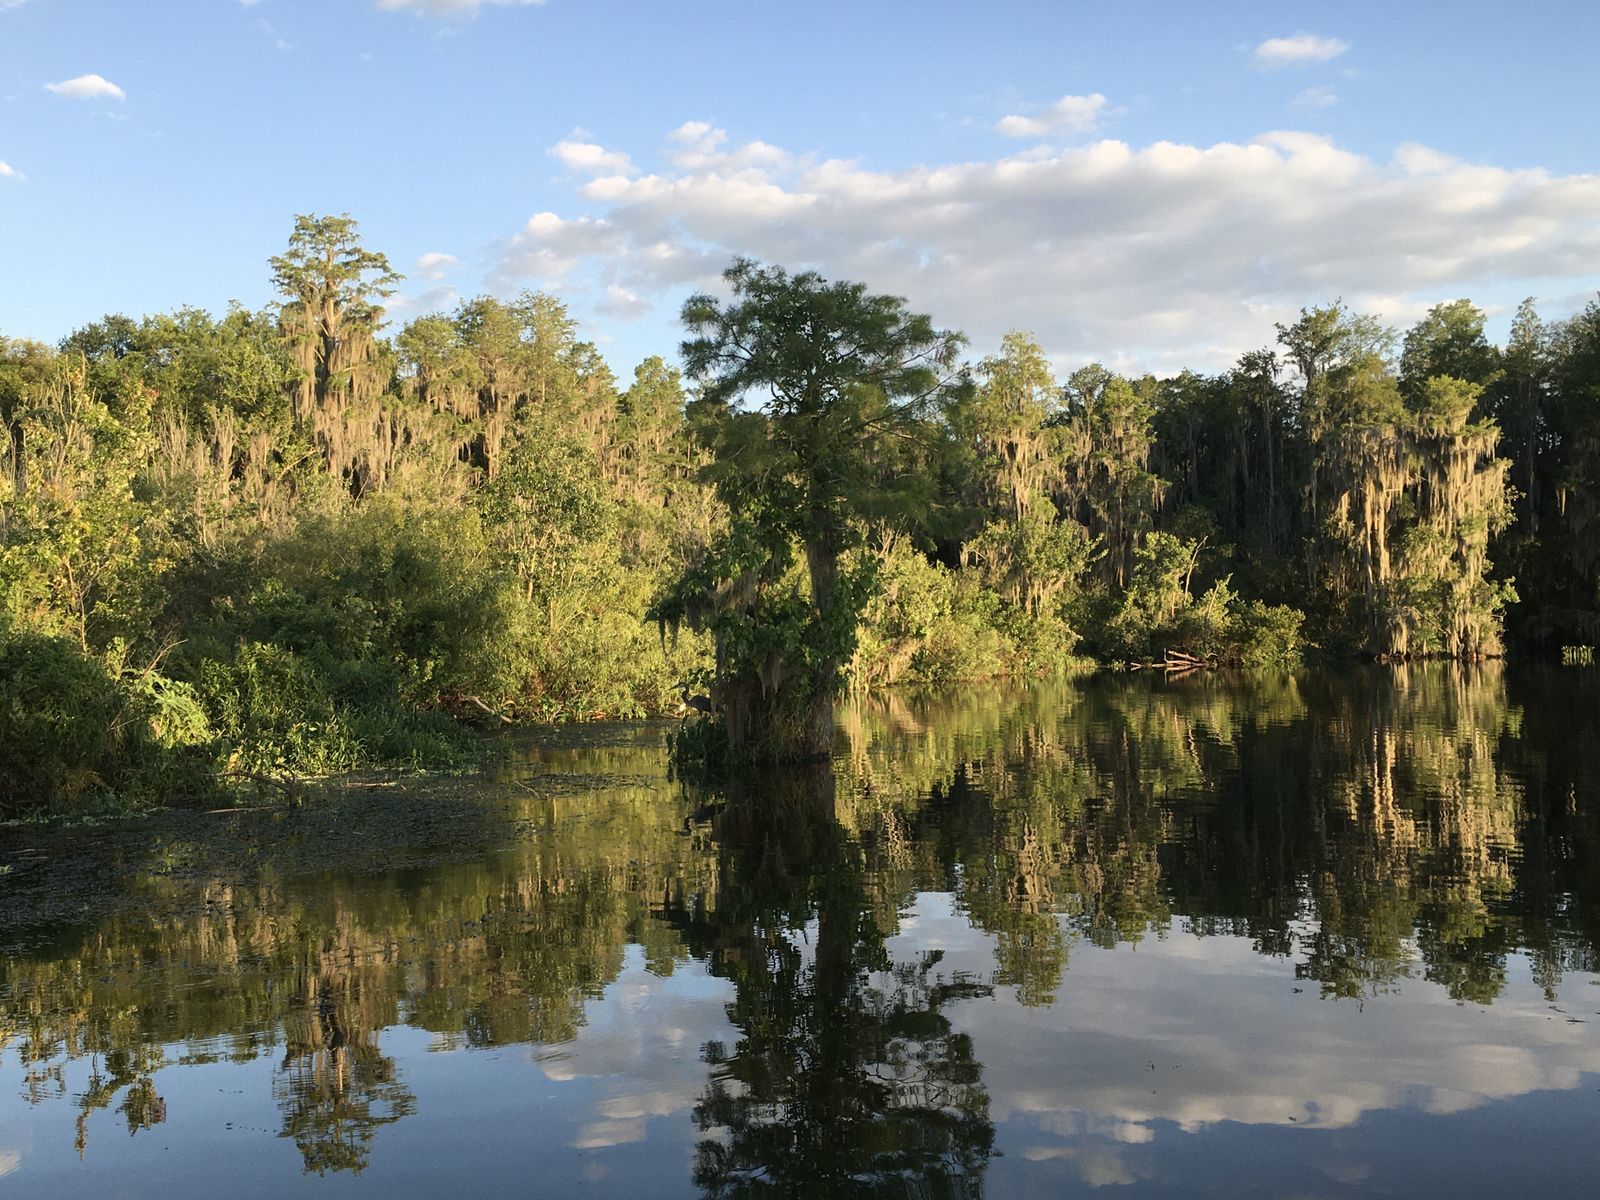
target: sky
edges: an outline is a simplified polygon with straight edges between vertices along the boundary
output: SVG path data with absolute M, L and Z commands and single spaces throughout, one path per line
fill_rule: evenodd
M 295 213 L 349 213 L 406 278 L 391 308 L 392 325 L 479 294 L 555 293 L 625 379 L 644 356 L 675 353 L 684 296 L 711 287 L 735 254 L 863 282 L 968 335 L 974 357 L 993 352 L 1007 329 L 1033 332 L 1063 372 L 1094 359 L 1127 371 L 1217 370 L 1274 339 L 1273 323 L 1335 298 L 1404 328 L 1438 302 L 1468 296 L 1490 313 L 1490 335 L 1503 336 L 1518 301 L 1533 295 L 1547 319 L 1577 312 L 1600 290 L 1599 6 L 1591 1 L 1316 3 L 829 0 L 0 0 L 0 334 L 53 341 L 99 315 L 270 302 L 268 257 L 283 250 Z

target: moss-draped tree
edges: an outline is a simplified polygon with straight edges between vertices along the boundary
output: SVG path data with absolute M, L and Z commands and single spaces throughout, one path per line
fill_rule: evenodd
M 356 494 L 374 485 L 371 444 L 385 439 L 379 401 L 389 380 L 377 334 L 383 318 L 382 304 L 400 278 L 383 254 L 367 250 L 360 241 L 356 222 L 347 214 L 340 216 L 299 215 L 286 252 L 270 260 L 275 284 L 286 299 L 280 310 L 281 326 L 298 372 L 292 391 L 295 419 L 310 428 L 331 472 L 344 478 Z

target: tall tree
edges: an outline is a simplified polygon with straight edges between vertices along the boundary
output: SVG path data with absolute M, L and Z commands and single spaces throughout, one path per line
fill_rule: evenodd
M 1542 461 L 1548 440 L 1551 352 L 1549 328 L 1540 319 L 1531 296 L 1519 305 L 1511 327 L 1510 338 L 1502 357 L 1503 369 L 1497 383 L 1493 406 L 1494 416 L 1508 437 L 1513 466 L 1512 480 L 1519 493 L 1519 515 L 1527 536 L 1537 537 L 1540 511 L 1545 493 L 1546 464 Z
M 620 480 L 635 503 L 642 503 L 652 496 L 665 500 L 665 483 L 685 467 L 681 435 L 685 403 L 680 373 L 659 356 L 651 356 L 636 368 L 633 384 L 619 398 L 616 438 Z
M 979 383 L 966 410 L 967 422 L 991 472 L 994 503 L 1013 520 L 1022 520 L 1052 482 L 1057 463 L 1051 447 L 1055 437 L 1048 424 L 1057 407 L 1057 389 L 1042 347 L 1028 335 L 1014 331 L 1004 336 L 999 354 L 984 359 L 978 369 Z
M 1259 517 L 1264 516 L 1264 546 L 1269 557 L 1276 558 L 1283 544 L 1289 520 L 1285 498 L 1278 482 L 1287 470 L 1286 399 L 1279 379 L 1280 365 L 1273 350 L 1263 349 L 1243 354 L 1228 378 L 1229 387 L 1244 413 L 1258 424 L 1259 452 L 1254 458 L 1264 469 L 1247 469 L 1254 477 L 1254 487 L 1249 489 L 1253 512 Z
M 286 253 L 270 259 L 274 284 L 285 298 L 280 314 L 283 333 L 291 348 L 298 375 L 291 392 L 296 420 L 310 427 L 330 469 L 359 493 L 366 485 L 364 462 L 371 441 L 383 432 L 372 408 L 389 382 L 376 336 L 382 323 L 382 303 L 402 276 L 392 270 L 385 256 L 362 246 L 355 221 L 347 214 L 340 216 L 298 215 Z
M 1459 300 L 1434 306 L 1405 336 L 1400 363 L 1401 387 L 1409 402 L 1418 403 L 1431 377 L 1447 376 L 1485 389 L 1494 383 L 1501 371 L 1500 353 L 1487 339 L 1485 332 L 1485 314 L 1468 300 Z
M 1572 634 L 1589 641 L 1600 640 L 1600 300 L 1596 300 L 1561 325 L 1555 335 L 1554 401 L 1552 414 L 1559 443 L 1551 465 L 1551 491 L 1563 531 L 1567 562 L 1556 568 L 1572 576 L 1572 594 L 1579 613 L 1563 621 Z
M 1067 413 L 1063 425 L 1066 436 L 1064 493 L 1084 524 L 1105 546 L 1104 570 L 1117 587 L 1125 585 L 1137 545 L 1162 497 L 1163 481 L 1149 470 L 1154 434 L 1152 423 L 1155 408 L 1149 396 L 1096 363 L 1074 372 L 1066 385 Z
M 1060 518 L 1053 496 L 1061 475 L 1062 428 L 1053 420 L 1059 413 L 1060 395 L 1042 347 L 1028 335 L 1013 331 L 1005 336 L 999 354 L 984 359 L 978 369 L 978 383 L 952 411 L 952 422 L 961 437 L 977 454 L 981 488 L 993 517 L 963 548 L 965 560 L 979 567 L 987 584 L 1036 617 L 1085 570 L 1094 548 L 1086 530 L 1075 520 Z
M 1468 660 L 1501 653 L 1501 609 L 1516 596 L 1507 584 L 1491 579 L 1490 542 L 1511 520 L 1506 483 L 1510 462 L 1495 456 L 1501 429 L 1490 420 L 1472 419 L 1482 388 L 1444 374 L 1429 377 L 1411 410 L 1407 438 L 1414 465 L 1411 527 L 1402 548 L 1404 619 L 1415 625 L 1419 650 Z
M 730 750 L 737 756 L 817 757 L 827 753 L 833 738 L 833 703 L 854 644 L 856 621 L 870 586 L 864 572 L 841 573 L 841 557 L 861 539 L 864 521 L 906 512 L 915 505 L 921 482 L 915 475 L 886 477 L 884 446 L 920 434 L 913 417 L 955 383 L 961 336 L 936 329 L 927 316 L 909 312 L 902 298 L 870 294 L 865 286 L 738 260 L 723 274 L 732 298 L 695 295 L 686 302 L 681 316 L 690 335 L 681 348 L 688 375 L 703 386 L 696 413 L 702 439 L 714 457 L 707 474 L 732 513 L 732 527 L 705 563 L 656 611 L 666 618 L 711 610 L 719 653 L 714 699 L 722 709 Z M 797 552 L 804 565 L 805 595 L 785 583 Z

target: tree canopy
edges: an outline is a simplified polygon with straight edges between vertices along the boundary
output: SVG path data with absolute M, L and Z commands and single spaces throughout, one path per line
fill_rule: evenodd
M 715 710 L 682 737 L 743 758 L 825 754 L 840 689 L 1049 673 L 1074 663 L 1289 664 L 1303 651 L 1399 659 L 1560 651 L 1600 640 L 1600 301 L 1558 322 L 1523 304 L 1502 347 L 1490 341 L 1485 313 L 1463 299 L 1439 304 L 1403 333 L 1338 302 L 1305 308 L 1226 372 L 1130 375 L 1053 356 L 1047 340 L 1018 329 L 969 361 L 962 337 L 869 286 L 742 260 L 685 307 L 681 362 L 653 355 L 621 380 L 556 296 L 477 296 L 392 327 L 385 305 L 400 278 L 349 217 L 305 215 L 267 268 L 281 301 L 263 310 L 98 316 L 53 346 L 0 337 L 0 653 L 19 666 L 0 682 L 0 700 L 45 722 L 0 725 L 13 760 L 44 735 L 59 749 L 1 809 L 146 803 L 248 771 L 324 771 L 380 762 L 442 761 L 472 750 L 462 719 L 519 720 Z M 657 637 L 657 625 L 692 629 L 682 640 Z

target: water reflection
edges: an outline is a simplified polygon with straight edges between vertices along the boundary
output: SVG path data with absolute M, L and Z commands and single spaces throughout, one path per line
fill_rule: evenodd
M 727 1010 L 737 1041 L 705 1047 L 711 1078 L 695 1110 L 696 1126 L 708 1136 L 699 1143 L 693 1178 L 709 1197 L 785 1195 L 961 1197 L 978 1195 L 994 1136 L 972 1038 L 953 1028 L 946 1006 L 992 993 L 992 988 L 964 975 L 940 972 L 937 950 L 897 962 L 884 948 L 901 898 L 869 877 L 862 854 L 839 820 L 842 787 L 829 769 L 802 769 L 787 777 L 732 787 L 716 823 L 723 905 L 680 918 L 686 942 L 714 973 L 734 981 L 735 998 Z
M 1382 1180 L 1375 1138 L 1313 1151 L 1315 1136 L 1352 1137 L 1383 1113 L 1426 1112 L 1434 1122 L 1550 1092 L 1572 1097 L 1545 1125 L 1596 1115 L 1600 882 L 1600 690 L 1586 672 L 1506 673 L 1495 665 L 1299 677 L 1117 678 L 941 699 L 886 697 L 851 710 L 833 769 L 753 780 L 715 795 L 691 793 L 666 779 L 658 729 L 585 732 L 573 746 L 528 745 L 465 801 L 418 796 L 283 818 L 246 814 L 116 837 L 12 835 L 0 889 L 8 953 L 0 972 L 0 1172 L 62 1195 L 95 1192 L 89 1166 L 114 1162 L 130 1195 L 168 1190 L 141 1175 L 152 1139 L 193 1150 L 232 1138 L 258 1166 L 261 1195 L 285 1186 L 277 1146 L 293 1146 L 295 1170 L 330 1180 L 359 1176 L 423 1196 L 429 1153 L 485 1180 L 529 1169 L 642 1194 L 960 1196 L 1129 1183 L 1155 1193 L 1227 1168 L 1225 1128 L 1296 1129 L 1298 1153 L 1327 1160 L 1319 1184 L 1357 1194 Z M 451 1119 L 482 1112 L 472 1166 L 431 1141 Z M 92 876 L 101 888 L 64 923 L 62 890 Z M 1520 1132 L 1532 1160 L 1554 1161 L 1537 1128 Z M 241 1095 L 230 1118 L 201 1098 L 207 1091 Z M 191 1154 L 190 1183 L 205 1186 L 205 1156 Z

